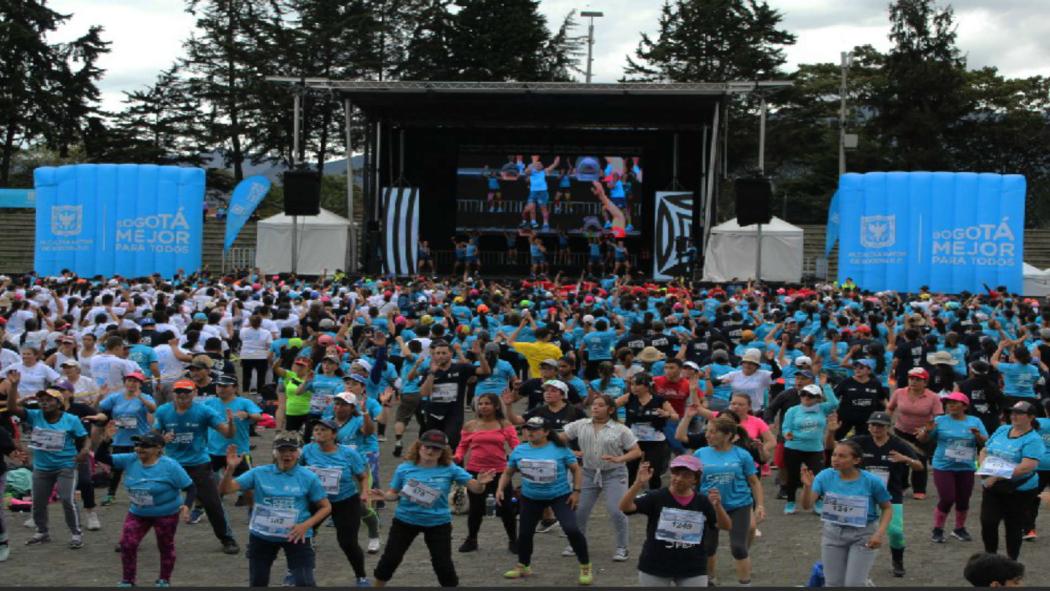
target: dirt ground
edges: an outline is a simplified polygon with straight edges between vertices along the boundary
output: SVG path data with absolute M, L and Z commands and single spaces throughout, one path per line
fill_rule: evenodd
M 103 530 L 85 533 L 85 546 L 79 550 L 67 549 L 68 537 L 59 505 L 50 506 L 52 544 L 27 548 L 24 543 L 34 530 L 22 527 L 28 513 L 6 514 L 11 537 L 11 557 L 0 566 L 2 585 L 57 586 L 113 586 L 121 579 L 120 556 L 113 551 L 127 507 L 127 492 L 121 488 L 114 506 L 99 508 Z M 980 491 L 975 491 L 968 526 L 976 541 L 967 543 L 951 539 L 941 546 L 928 541 L 936 495 L 931 481 L 929 497 L 925 501 L 905 500 L 905 529 L 908 539 L 905 578 L 891 576 L 889 549 L 882 549 L 870 576 L 877 586 L 966 586 L 961 570 L 969 554 L 981 549 L 979 517 Z M 784 501 L 776 501 L 772 477 L 765 477 L 768 516 L 752 549 L 754 586 L 803 586 L 820 554 L 820 519 L 813 514 L 782 515 Z M 480 551 L 454 555 L 461 586 L 571 586 L 576 584 L 576 559 L 559 556 L 568 541 L 557 531 L 536 535 L 533 577 L 522 581 L 506 581 L 500 575 L 517 561 L 508 551 L 499 519 L 487 517 L 480 534 Z M 205 519 L 199 525 L 180 525 L 177 537 L 177 561 L 172 584 L 188 586 L 246 586 L 248 565 L 244 555 L 224 556 Z M 588 535 L 597 586 L 633 586 L 637 580 L 636 564 L 644 528 L 643 517 L 631 517 L 631 559 L 623 563 L 612 562 L 614 547 L 612 530 L 600 501 L 591 516 Z M 335 529 L 321 527 L 316 575 L 321 586 L 353 586 L 353 572 L 335 542 Z M 426 549 L 418 537 L 390 584 L 398 586 L 437 586 Z M 1035 559 L 1045 555 L 1050 538 L 1024 543 L 1021 559 L 1029 567 L 1025 583 L 1031 586 L 1050 586 L 1050 569 Z M 148 586 L 157 577 L 158 559 L 151 533 L 139 550 L 139 585 Z M 724 534 L 716 574 L 720 586 L 734 586 L 737 580 Z M 240 545 L 247 542 L 247 509 L 233 506 L 232 497 L 225 500 Z M 381 472 L 385 486 L 399 460 L 392 457 L 393 439 L 391 427 L 389 440 L 382 444 Z M 256 463 L 268 463 L 272 431 L 263 431 L 261 438 L 254 438 Z M 466 515 L 454 517 L 453 549 L 457 549 L 465 534 Z M 383 542 L 394 509 L 390 503 L 381 513 Z M 271 584 L 280 585 L 283 558 L 278 558 Z M 370 578 L 379 555 L 365 555 Z M 1040 516 L 1040 526 L 1050 535 L 1046 511 Z M 417 432 L 413 424 L 405 441 L 413 441 Z M 361 545 L 365 545 L 365 527 L 361 528 Z

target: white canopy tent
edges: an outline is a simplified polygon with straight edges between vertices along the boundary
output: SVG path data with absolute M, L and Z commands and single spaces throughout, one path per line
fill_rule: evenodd
M 1050 270 L 1041 270 L 1034 266 L 1028 263 L 1023 263 L 1023 295 L 1030 297 L 1042 297 L 1050 295 Z
M 350 225 L 349 220 L 322 208 L 318 216 L 298 216 L 297 221 L 298 262 L 297 273 L 303 275 L 319 275 L 326 269 L 330 273 L 345 266 L 347 242 Z M 260 221 L 257 226 L 256 264 L 265 275 L 292 271 L 292 246 L 293 232 L 292 217 L 281 213 Z
M 736 279 L 745 280 L 754 278 L 756 263 L 757 225 L 741 227 L 735 218 L 712 228 L 704 260 L 703 281 L 722 282 Z M 762 225 L 762 251 L 761 274 L 764 281 L 797 283 L 801 281 L 803 266 L 803 230 L 777 217 L 773 217 L 770 223 Z

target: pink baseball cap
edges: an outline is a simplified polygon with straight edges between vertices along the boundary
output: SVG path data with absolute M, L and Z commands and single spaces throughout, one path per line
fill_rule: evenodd
M 956 391 L 951 393 L 944 398 L 942 402 L 953 401 L 959 402 L 967 406 L 971 405 L 968 397 L 964 393 Z
M 700 460 L 695 456 L 688 454 L 682 454 L 673 459 L 670 464 L 669 469 L 673 470 L 675 468 L 685 468 L 694 472 L 702 472 L 702 465 Z

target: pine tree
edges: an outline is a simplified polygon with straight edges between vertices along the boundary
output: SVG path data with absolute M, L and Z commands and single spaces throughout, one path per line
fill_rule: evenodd
M 114 131 L 121 140 L 121 146 L 112 146 L 115 153 L 124 152 L 118 156 L 122 161 L 162 163 L 200 163 L 205 148 L 202 142 L 207 133 L 199 123 L 199 108 L 190 92 L 189 84 L 182 77 L 177 65 L 173 65 L 159 74 L 154 84 L 140 90 L 125 92 L 124 109 L 114 117 Z

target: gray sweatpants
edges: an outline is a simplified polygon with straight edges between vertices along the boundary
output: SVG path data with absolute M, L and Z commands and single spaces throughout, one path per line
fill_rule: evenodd
M 877 523 L 873 522 L 862 528 L 841 526 L 823 522 L 821 553 L 825 578 L 825 587 L 866 587 L 869 574 L 877 555 L 877 550 L 870 549 L 865 545 L 876 530 Z
M 50 496 L 56 484 L 59 498 L 62 502 L 66 523 L 73 535 L 82 535 L 79 517 L 79 513 L 75 500 L 74 493 L 77 487 L 77 469 L 73 467 L 52 471 L 43 471 L 34 469 L 32 476 L 32 513 L 34 522 L 39 533 L 47 533 L 49 521 L 48 514 L 48 504 Z
M 617 548 L 628 548 L 628 518 L 619 508 L 619 502 L 629 488 L 627 467 L 622 465 L 617 467 L 603 470 L 583 468 L 581 493 L 576 511 L 577 523 L 582 533 L 586 534 L 587 524 L 590 514 L 600 495 L 604 494 L 604 498 L 606 510 L 610 517 L 615 530 Z
M 683 587 L 708 587 L 708 575 L 700 575 L 692 577 L 661 577 L 638 571 L 639 586 L 646 587 L 668 587 L 672 586 Z

